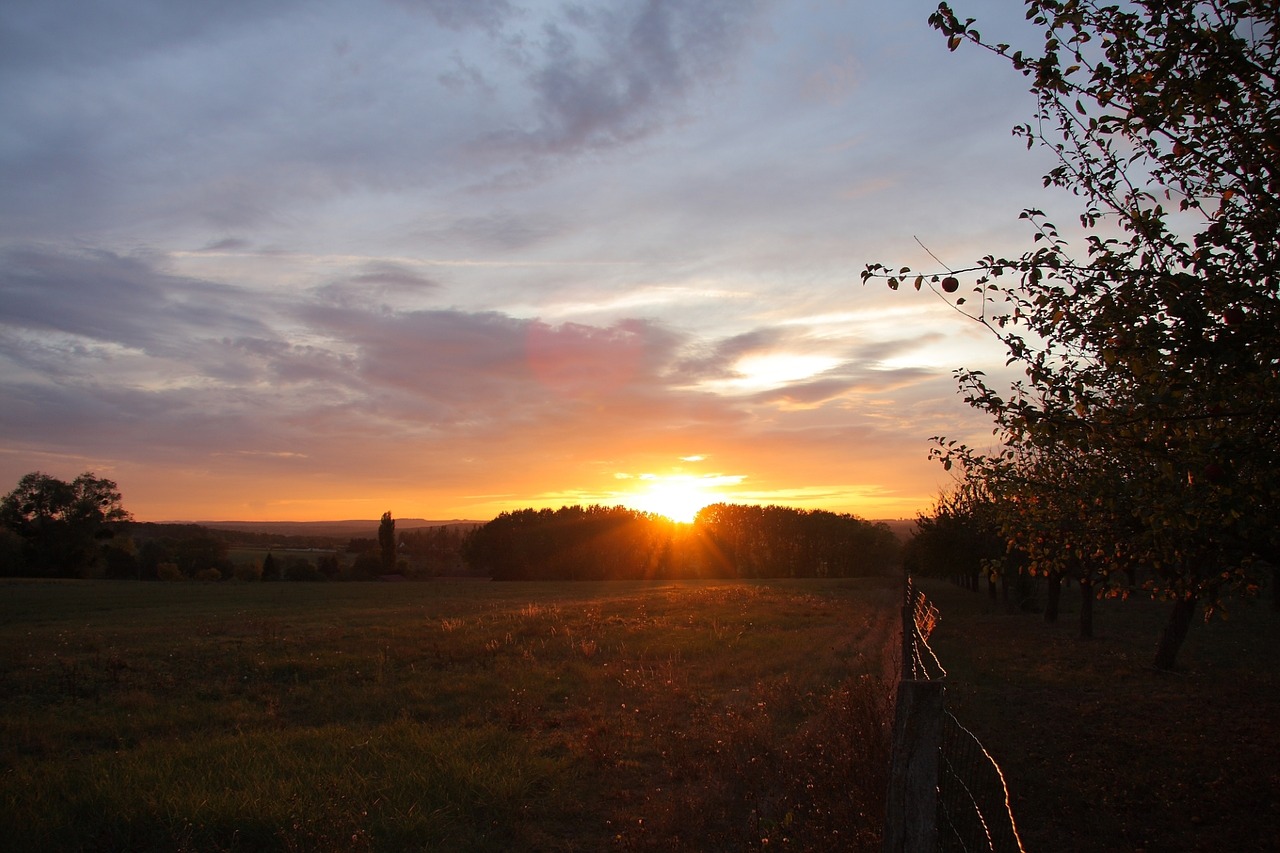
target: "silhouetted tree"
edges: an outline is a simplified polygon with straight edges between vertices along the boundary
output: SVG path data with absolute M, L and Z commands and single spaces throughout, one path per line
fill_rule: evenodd
M 107 578 L 116 579 L 137 579 L 139 575 L 139 564 L 135 547 L 132 541 L 127 537 L 117 537 L 102 548 L 102 558 L 105 568 L 105 574 Z
M 363 537 L 359 537 L 350 539 L 346 548 L 347 553 L 356 554 L 377 551 L 378 544 L 377 540 L 373 538 Z
M 507 512 L 468 535 L 463 546 L 463 556 L 470 567 L 502 580 L 562 579 L 581 580 L 679 577 L 826 577 L 866 575 L 885 571 L 898 563 L 900 545 L 888 526 L 828 512 L 784 508 L 715 504 L 704 509 L 692 525 L 678 525 L 666 518 L 621 507 L 581 506 Z
M 955 293 L 970 279 L 970 292 L 949 298 L 997 337 L 1026 378 L 1005 392 L 976 370 L 958 373 L 966 401 L 992 417 L 1003 449 L 988 454 L 939 439 L 939 457 L 946 465 L 963 464 L 970 476 L 999 481 L 1009 471 L 1068 470 L 1076 487 L 1070 495 L 1053 478 L 1027 477 L 1020 482 L 1024 508 L 1032 496 L 1055 501 L 1062 523 L 1056 536 L 1089 564 L 1063 567 L 1078 574 L 1083 594 L 1128 582 L 1133 564 L 1146 566 L 1145 591 L 1173 603 L 1153 664 L 1170 669 L 1198 607 L 1212 613 L 1224 596 L 1257 593 L 1256 560 L 1273 543 L 1280 498 L 1280 282 L 1280 117 L 1276 94 L 1280 70 L 1280 27 L 1275 0 L 1135 0 L 1126 4 L 1026 0 L 1027 18 L 1040 28 L 1044 43 L 1033 50 L 988 42 L 944 2 L 930 20 L 954 49 L 970 41 L 1003 58 L 1027 79 L 1039 105 L 1033 120 L 1015 131 L 1058 158 L 1044 181 L 1079 198 L 1080 237 L 1071 238 L 1034 208 L 1022 213 L 1034 230 L 1034 247 L 1014 258 L 985 257 L 964 268 L 917 273 L 897 265 L 871 264 L 862 276 Z
M 353 562 L 349 575 L 356 580 L 369 580 L 377 578 L 383 571 L 383 564 L 381 558 L 371 550 L 358 554 Z
M 379 526 L 377 536 L 382 570 L 384 574 L 390 574 L 395 571 L 397 559 L 396 548 L 395 523 L 390 512 L 383 512 Z
M 286 558 L 282 572 L 283 580 L 292 581 L 317 581 L 325 579 L 317 567 L 311 560 L 299 555 L 291 555 Z
M 27 544 L 19 534 L 7 527 L 0 526 L 0 576 L 19 576 L 27 571 L 27 556 L 26 552 Z
M 402 553 L 420 560 L 426 574 L 432 575 L 456 574 L 463 569 L 462 548 L 468 527 L 461 525 L 441 525 L 399 533 L 399 545 Z
M 20 536 L 26 543 L 23 573 L 50 576 L 75 577 L 90 571 L 101 558 L 102 543 L 113 538 L 116 525 L 129 519 L 130 515 L 121 505 L 121 494 L 115 482 L 85 472 L 69 483 L 40 472 L 33 472 L 22 477 L 16 488 L 0 501 L 0 524 Z
M 702 572 L 709 575 L 736 577 L 849 577 L 884 573 L 900 565 L 900 544 L 891 529 L 883 523 L 872 523 L 849 514 L 775 506 L 740 505 L 719 503 L 703 507 L 692 525 L 700 543 Z
M 334 553 L 321 555 L 317 561 L 317 568 L 320 574 L 325 578 L 329 580 L 335 580 L 339 576 L 341 568 L 338 556 Z

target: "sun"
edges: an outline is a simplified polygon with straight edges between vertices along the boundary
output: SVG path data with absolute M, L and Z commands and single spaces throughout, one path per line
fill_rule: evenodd
M 646 488 L 632 496 L 628 502 L 636 509 L 664 516 L 676 522 L 692 523 L 700 509 L 716 500 L 706 491 L 704 483 L 698 478 L 691 476 L 672 476 L 662 477 L 646 477 Z

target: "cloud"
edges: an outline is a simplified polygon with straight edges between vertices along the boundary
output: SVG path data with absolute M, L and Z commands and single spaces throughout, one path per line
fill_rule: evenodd
M 100 68 L 147 53 L 169 50 L 220 36 L 228 30 L 239 29 L 251 21 L 261 26 L 280 16 L 288 16 L 301 4 L 298 0 L 276 0 L 268 5 L 246 0 L 231 0 L 194 12 L 189 8 L 162 0 L 126 0 L 106 6 L 87 4 L 74 0 L 7 0 L 0 24 L 0 67 L 14 72 L 54 65 L 63 69 Z
M 252 247 L 251 242 L 247 239 L 236 237 L 225 237 L 211 242 L 197 251 L 204 253 L 218 254 L 223 253 L 235 253 L 247 251 Z
M 424 12 L 431 16 L 438 24 L 450 30 L 459 31 L 472 27 L 478 27 L 491 32 L 496 32 L 514 11 L 512 4 L 506 0 L 397 0 L 397 3 L 411 10 Z
M 534 152 L 568 153 L 629 143 L 655 133 L 680 116 L 689 93 L 722 79 L 745 40 L 760 4 L 738 0 L 638 0 L 607 8 L 572 6 L 561 18 L 545 21 L 540 42 L 530 50 L 528 80 L 538 107 L 539 124 L 520 133 L 495 137 L 533 147 Z
M 258 318 L 260 310 L 249 303 L 261 300 L 231 286 L 174 276 L 159 271 L 142 257 L 127 257 L 105 250 L 71 251 L 28 246 L 0 249 L 0 326 L 40 333 L 60 333 L 102 343 L 108 343 L 158 356 L 186 354 L 193 341 L 209 340 L 231 334 L 267 335 L 268 329 Z
M 144 257 L 127 258 L 103 251 L 64 253 L 10 249 L 3 286 L 5 341 L 0 358 L 27 368 L 0 382 L 7 403 L 0 429 L 10 442 L 221 471 L 223 475 L 306 461 L 311 475 L 351 476 L 395 464 L 403 472 L 428 467 L 439 480 L 460 483 L 508 465 L 553 478 L 565 475 L 563 463 L 544 466 L 539 459 L 604 457 L 621 446 L 650 447 L 712 425 L 745 423 L 732 404 L 670 388 L 670 371 L 688 341 L 685 336 L 653 322 L 631 318 L 603 326 L 574 323 L 555 325 L 504 314 L 447 309 L 403 311 L 342 305 L 306 292 L 270 301 L 251 318 L 232 308 L 244 294 L 227 286 L 164 274 Z M 128 349 L 100 353 L 87 344 L 44 352 L 39 358 L 23 352 L 9 338 L 30 343 L 51 329 L 72 337 Z M 366 275 L 379 282 L 401 283 L 400 269 L 373 266 Z M 414 460 L 392 462 L 416 444 Z
M 159 232 L 193 227 L 243 233 L 290 229 L 299 203 L 312 221 L 354 194 L 392 195 L 416 188 L 440 190 L 538 184 L 550 179 L 568 158 L 632 143 L 687 119 L 692 98 L 725 78 L 748 42 L 758 2 L 634 0 L 605 8 L 502 2 L 404 2 L 357 14 L 342 6 L 293 13 L 289 4 L 249 9 L 226 3 L 210 14 L 170 3 L 124 3 L 109 16 L 18 3 L 0 40 L 20 50 L 0 62 L 9 79 L 0 93 L 0 110 L 14 129 L 0 153 L 0 175 L 8 188 L 0 206 L 0 223 L 9 234 L 41 239 L 69 226 L 82 231 L 139 227 Z M 509 230 L 490 239 L 522 239 Z
M 251 491 L 375 499 L 393 488 L 455 502 L 462 495 L 602 493 L 614 471 L 658 471 L 696 453 L 774 495 L 802 480 L 825 496 L 827 484 L 864 484 L 877 465 L 891 481 L 928 434 L 961 427 L 947 360 L 979 349 L 934 302 L 856 285 L 864 261 L 931 262 L 911 239 L 917 234 L 948 264 L 1004 248 L 989 212 L 1002 208 L 1012 223 L 1008 91 L 974 71 L 980 59 L 952 58 L 915 10 L 884 4 L 751 0 L 619 0 L 605 4 L 531 0 L 386 0 L 369 4 L 223 3 L 212 9 L 150 0 L 123 0 L 108 11 L 68 0 L 13 0 L 0 18 L 0 234 L 0 437 L 10 460 L 55 454 L 151 468 L 146 483 L 185 482 L 190 493 Z
M 628 397 L 658 395 L 664 385 L 663 373 L 682 340 L 675 333 L 644 321 L 630 320 L 603 327 L 569 323 L 556 326 L 493 312 L 467 312 L 449 309 L 391 313 L 348 310 L 319 304 L 300 307 L 299 314 L 316 334 L 338 341 L 351 353 L 349 363 L 370 398 L 385 411 L 401 411 L 401 416 L 444 428 L 462 423 L 502 431 L 508 424 L 528 423 L 606 401 L 613 407 L 626 406 Z
M 767 351 L 783 339 L 787 332 L 777 328 L 759 328 L 718 340 L 705 342 L 677 365 L 678 372 L 683 381 L 690 384 L 732 378 L 738 375 L 735 366 L 744 356 Z
M 457 217 L 443 222 L 428 224 L 418 232 L 423 239 L 458 250 L 507 253 L 536 246 L 565 231 L 566 227 L 559 217 L 544 213 L 536 218 L 507 211 L 499 210 L 475 216 Z
M 322 300 L 344 308 L 356 310 L 373 306 L 380 307 L 401 297 L 420 297 L 439 289 L 439 282 L 422 274 L 420 269 L 403 263 L 375 260 L 362 262 L 349 276 L 318 286 L 312 290 L 313 295 Z

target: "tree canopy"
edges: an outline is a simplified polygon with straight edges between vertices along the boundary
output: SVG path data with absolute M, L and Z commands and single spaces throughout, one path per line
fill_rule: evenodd
M 112 525 L 132 518 L 122 505 L 122 496 L 115 482 L 85 472 L 69 483 L 38 471 L 23 476 L 15 488 L 0 501 L 0 524 L 21 539 L 25 546 L 19 555 L 20 565 L 6 566 L 7 573 L 67 577 L 78 576 L 92 569 L 102 558 L 102 542 L 113 535 Z
M 898 542 L 888 527 L 847 515 L 770 506 L 714 504 L 702 509 L 692 524 L 677 524 L 667 518 L 622 507 L 580 506 L 506 512 L 469 534 L 462 553 L 470 568 L 501 580 L 586 580 L 691 577 L 832 577 L 877 574 L 897 565 Z
M 954 50 L 969 41 L 1001 57 L 1028 80 L 1039 105 L 1032 120 L 1015 130 L 1029 145 L 1047 147 L 1058 159 L 1043 183 L 1070 193 L 1079 203 L 1078 227 L 1059 228 L 1038 209 L 1023 210 L 1034 245 L 1018 257 L 987 256 L 960 268 L 922 271 L 871 263 L 862 276 L 938 290 L 999 338 L 1023 378 L 1007 389 L 996 388 L 979 370 L 957 373 L 966 402 L 991 416 L 999 449 L 985 452 L 940 435 L 933 451 L 944 465 L 980 482 L 998 506 L 1009 546 L 1032 554 L 1029 570 L 1065 572 L 1093 588 L 1130 592 L 1136 564 L 1144 567 L 1140 588 L 1176 603 L 1155 664 L 1169 667 L 1199 603 L 1212 612 L 1230 595 L 1256 593 L 1258 560 L 1280 563 L 1280 540 L 1273 520 L 1280 498 L 1280 338 L 1275 332 L 1280 315 L 1280 111 L 1276 106 L 1278 6 L 1275 0 L 1136 0 L 1119 6 L 1075 0 L 1025 0 L 1026 16 L 1044 35 L 1038 50 L 987 41 L 944 2 L 929 20 Z
M 391 511 L 385 511 L 381 517 L 377 535 L 382 572 L 389 575 L 395 571 L 397 559 L 395 524 Z

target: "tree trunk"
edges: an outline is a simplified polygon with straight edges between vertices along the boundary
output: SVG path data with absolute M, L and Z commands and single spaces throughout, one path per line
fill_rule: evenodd
M 994 602 L 998 599 L 997 587 L 994 575 L 988 572 L 987 579 L 988 594 L 991 601 Z
M 1081 578 L 1079 582 L 1081 595 L 1080 623 L 1079 627 L 1081 639 L 1093 639 L 1093 615 L 1094 595 L 1093 582 L 1091 578 Z
M 1280 612 L 1280 565 L 1273 565 L 1272 610 Z
M 1047 599 L 1044 614 L 1045 622 L 1054 623 L 1058 620 L 1061 594 L 1061 575 L 1057 572 L 1050 572 L 1047 577 L 1048 585 Z
M 1193 617 L 1198 607 L 1198 600 L 1194 598 L 1180 598 L 1175 603 L 1169 619 L 1162 631 L 1159 640 L 1153 664 L 1157 670 L 1172 670 L 1179 650 L 1187 634 Z

